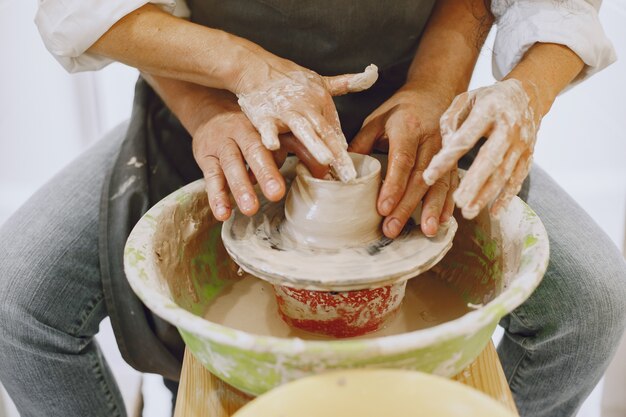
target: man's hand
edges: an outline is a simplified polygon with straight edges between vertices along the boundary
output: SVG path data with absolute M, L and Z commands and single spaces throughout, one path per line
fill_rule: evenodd
M 454 195 L 455 202 L 460 207 L 465 218 L 472 219 L 489 203 L 494 202 L 491 210 L 494 215 L 518 193 L 530 169 L 538 126 L 538 121 L 530 104 L 530 100 L 520 81 L 511 79 L 459 95 L 441 118 L 441 130 L 443 138 L 443 148 L 433 159 L 424 174 L 425 183 L 432 184 L 452 167 L 456 165 L 458 160 L 483 137 L 487 139 Z
M 441 148 L 439 119 L 449 102 L 436 94 L 412 89 L 407 86 L 400 90 L 371 114 L 365 121 L 361 130 L 352 142 L 349 149 L 354 152 L 368 154 L 375 147 L 389 150 L 387 173 L 377 203 L 379 213 L 386 217 L 383 224 L 383 233 L 390 238 L 396 238 L 419 203 L 423 199 L 421 227 L 426 236 L 435 236 L 440 223 L 446 223 L 451 216 L 454 206 L 452 195 L 458 183 L 456 166 L 452 167 L 433 184 L 428 185 L 423 181 L 422 174 L 434 156 Z

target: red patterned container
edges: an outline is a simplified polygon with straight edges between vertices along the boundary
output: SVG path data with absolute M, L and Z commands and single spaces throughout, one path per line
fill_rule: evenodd
M 281 317 L 289 325 L 302 330 L 318 334 L 340 338 L 360 336 L 380 329 L 388 318 L 392 316 L 400 305 L 405 293 L 406 281 L 373 289 L 339 292 L 331 292 L 302 290 L 281 286 L 274 286 L 276 296 Z

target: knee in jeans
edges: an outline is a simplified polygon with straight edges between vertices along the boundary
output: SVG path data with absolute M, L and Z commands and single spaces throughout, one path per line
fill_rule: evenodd
M 22 268 L 18 265 L 14 265 L 15 262 L 9 262 L 5 259 L 0 259 L 0 341 L 9 342 L 24 338 L 31 330 L 32 313 L 34 300 L 37 296 L 29 289 L 31 286 L 28 282 L 30 277 L 26 274 L 22 274 Z
M 75 326 L 76 317 L 71 317 L 71 309 L 64 297 L 60 296 L 62 285 L 47 285 L 60 277 L 37 266 L 20 256 L 12 256 L 10 260 L 0 254 L 0 351 L 3 345 L 15 347 L 49 343 L 56 345 L 62 345 L 73 350 L 79 349 L 82 344 L 81 338 L 73 330 Z
M 15 275 L 19 272 L 9 264 L 8 260 L 3 255 L 0 259 L 0 344 L 10 342 L 16 337 L 16 332 L 24 332 L 23 323 L 21 323 L 20 316 L 23 316 L 24 304 L 28 304 L 27 296 L 19 284 L 19 278 Z
M 626 265 L 621 258 L 610 257 L 602 259 L 597 259 L 592 263 L 586 263 L 579 260 L 574 262 L 569 266 L 574 273 L 566 278 L 571 282 L 566 286 L 571 294 L 566 294 L 570 300 L 566 303 L 568 307 L 560 313 L 566 314 L 577 321 L 576 328 L 584 340 L 591 342 L 601 340 L 605 341 L 607 347 L 616 345 L 620 339 L 626 324 Z

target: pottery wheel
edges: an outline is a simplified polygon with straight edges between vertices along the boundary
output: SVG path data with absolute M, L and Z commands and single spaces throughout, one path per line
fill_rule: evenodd
M 439 262 L 451 247 L 457 224 L 453 217 L 446 225 L 441 225 L 435 237 L 426 237 L 419 228 L 417 213 L 409 221 L 400 236 L 394 240 L 383 237 L 364 245 L 339 249 L 318 249 L 290 239 L 280 232 L 285 216 L 283 199 L 279 202 L 272 202 L 264 198 L 257 186 L 260 203 L 260 209 L 256 215 L 248 217 L 236 209 L 222 227 L 222 237 L 224 245 L 230 256 L 244 271 L 276 285 L 301 289 L 327 291 L 344 291 L 378 287 L 409 279 L 429 269 Z M 295 175 L 296 157 L 290 157 L 281 170 L 289 186 Z

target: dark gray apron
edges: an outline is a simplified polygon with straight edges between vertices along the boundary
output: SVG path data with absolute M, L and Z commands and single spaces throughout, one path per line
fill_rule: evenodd
M 376 64 L 381 72 L 378 82 L 368 91 L 336 98 L 335 101 L 346 137 L 351 138 L 359 129 L 365 117 L 402 85 L 422 32 L 435 0 L 401 0 L 386 2 L 375 0 L 352 1 L 342 0 L 188 0 L 192 21 L 209 27 L 218 28 L 249 39 L 277 55 L 294 61 L 323 75 L 332 75 L 362 71 L 370 63 Z M 176 329 L 152 314 L 133 293 L 123 273 L 123 247 L 131 229 L 148 208 L 170 193 L 201 176 L 192 156 L 190 136 L 144 80 L 139 79 L 136 88 L 132 116 L 126 136 L 103 189 L 100 218 L 100 258 L 103 284 L 108 311 L 120 350 L 125 360 L 138 371 L 156 373 L 178 381 L 182 360 L 183 346 Z M 112 198 L 121 185 L 131 183 L 123 195 Z M 126 163 L 133 157 L 145 164 L 139 168 Z

